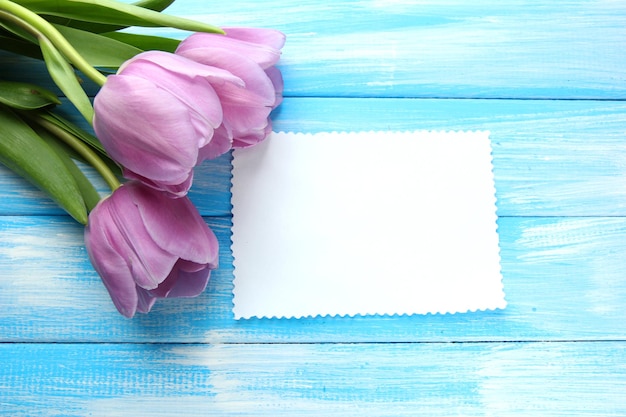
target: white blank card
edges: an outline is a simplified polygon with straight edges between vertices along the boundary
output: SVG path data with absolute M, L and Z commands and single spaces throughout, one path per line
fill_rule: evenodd
M 492 169 L 491 147 L 488 132 L 368 132 L 304 134 L 274 133 L 265 141 L 253 147 L 234 151 L 232 187 L 233 223 L 232 249 L 234 258 L 234 318 L 268 317 L 289 318 L 343 315 L 454 313 L 505 307 L 500 264 L 495 191 Z

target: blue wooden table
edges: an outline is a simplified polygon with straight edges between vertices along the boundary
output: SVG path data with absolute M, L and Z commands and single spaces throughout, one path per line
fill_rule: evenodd
M 10 416 L 208 416 L 228 415 L 489 416 L 626 416 L 626 97 L 626 2 L 581 0 L 433 1 L 268 1 L 206 2 L 202 0 L 180 0 L 167 11 L 219 25 L 274 27 L 288 36 L 280 66 L 285 77 L 285 100 L 274 116 L 274 130 L 302 132 L 369 130 L 490 130 L 492 139 L 503 277 L 508 304 L 506 310 L 450 315 L 379 317 L 233 320 L 232 310 L 232 255 L 230 251 L 230 154 L 199 167 L 191 196 L 221 241 L 220 269 L 214 273 L 207 291 L 196 299 L 160 301 L 151 313 L 128 320 L 118 314 L 88 260 L 82 241 L 83 230 L 40 193 L 2 167 L 0 177 L 0 414 Z M 0 65 L 1 77 L 46 79 L 42 68 L 27 60 L 3 53 Z M 161 30 L 152 33 L 182 37 L 180 32 Z

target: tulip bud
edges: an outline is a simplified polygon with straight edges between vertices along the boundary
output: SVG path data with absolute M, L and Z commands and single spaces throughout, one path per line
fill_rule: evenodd
M 195 296 L 201 293 L 207 285 L 211 270 L 216 268 L 218 263 L 218 243 L 215 236 L 187 197 L 173 199 L 163 192 L 155 190 L 135 181 L 123 185 L 99 203 L 89 215 L 89 221 L 85 231 L 86 247 L 92 264 L 101 277 L 118 311 L 126 317 L 133 317 L 136 311 L 147 313 L 158 298 Z
M 285 35 L 276 30 L 247 28 L 225 28 L 225 35 L 197 33 L 182 41 L 176 51 L 177 54 L 206 65 L 226 70 L 241 79 L 245 84 L 244 88 L 231 84 L 213 85 L 220 99 L 224 113 L 222 124 L 215 135 L 227 136 L 235 149 L 252 145 L 264 140 L 271 131 L 270 113 L 282 100 L 283 82 L 281 74 L 275 66 L 279 59 L 285 40 Z
M 202 65 L 177 55 L 158 51 L 141 53 L 125 63 L 116 74 L 110 76 L 94 99 L 94 130 L 110 156 L 124 167 L 124 173 L 127 178 L 137 179 L 154 188 L 164 190 L 177 197 L 185 195 L 191 185 L 194 167 L 198 163 L 201 148 L 203 153 L 220 154 L 230 150 L 230 141 L 224 142 L 221 137 L 214 138 L 214 131 L 221 125 L 223 118 L 222 104 L 212 85 L 242 86 L 244 81 L 224 70 Z

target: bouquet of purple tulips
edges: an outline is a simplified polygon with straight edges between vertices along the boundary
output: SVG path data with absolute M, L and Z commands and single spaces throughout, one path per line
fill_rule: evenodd
M 137 311 L 147 313 L 159 297 L 195 297 L 205 289 L 212 269 L 217 268 L 218 242 L 187 195 L 196 165 L 236 148 L 251 146 L 265 139 L 271 130 L 270 113 L 281 102 L 283 81 L 276 66 L 286 37 L 276 30 L 244 28 L 217 28 L 206 24 L 161 13 L 174 0 L 143 0 L 132 5 L 109 0 L 0 0 L 0 49 L 42 59 L 53 81 L 77 110 L 93 127 L 93 132 L 84 131 L 54 111 L 63 104 L 53 92 L 33 84 L 0 80 L 0 161 L 44 191 L 85 228 L 85 243 L 89 257 L 120 313 L 131 318 Z M 167 27 L 196 32 L 182 41 L 122 31 L 129 26 Z M 110 187 L 111 193 L 102 198 L 75 161 L 90 163 Z M 100 87 L 92 104 L 78 77 L 87 77 Z

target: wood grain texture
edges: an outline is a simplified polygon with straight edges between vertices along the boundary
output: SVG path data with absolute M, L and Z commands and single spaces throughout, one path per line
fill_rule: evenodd
M 235 321 L 232 317 L 232 256 L 230 250 L 230 155 L 199 167 L 191 197 L 220 239 L 220 267 L 212 276 L 208 289 L 199 298 L 158 302 L 152 313 L 127 320 L 118 314 L 88 261 L 82 240 L 83 230 L 37 191 L 0 167 L 0 414 L 14 416 L 232 415 L 487 416 L 625 416 L 626 408 L 626 323 L 623 312 L 626 301 L 626 54 L 626 2 L 605 0 L 532 1 L 390 0 L 206 2 L 202 0 L 178 0 L 168 11 L 219 25 L 273 27 L 286 32 L 288 39 L 280 64 L 285 80 L 285 101 L 273 116 L 275 130 L 303 132 L 366 130 L 490 130 L 492 138 L 503 276 L 508 305 L 505 310 L 466 314 L 389 317 L 330 317 L 294 320 L 258 319 Z M 0 52 L 0 79 L 25 79 L 53 87 L 41 63 Z M 181 38 L 187 33 L 167 30 L 149 32 Z M 75 111 L 68 109 L 66 115 L 86 127 Z M 90 95 L 98 90 L 86 83 Z
M 182 415 L 189 416 L 317 416 L 321 415 L 368 416 L 426 415 L 431 416 L 498 416 L 517 415 L 618 417 L 626 414 L 626 350 L 623 343 L 541 343 L 416 344 L 212 345 L 82 345 L 0 345 L 0 374 L 5 374 L 0 392 L 0 409 L 12 416 L 50 415 L 108 417 L 135 415 L 164 416 Z
M 234 320 L 232 312 L 232 256 L 230 252 L 230 218 L 211 218 L 208 223 L 217 233 L 220 243 L 220 268 L 213 274 L 207 292 L 197 298 L 185 300 L 167 300 L 157 304 L 151 313 L 128 321 L 116 312 L 100 280 L 92 270 L 82 245 L 82 228 L 65 217 L 4 217 L 0 218 L 0 341 L 59 342 L 82 341 L 115 342 L 190 342 L 197 343 L 304 342 L 433 342 L 539 340 L 626 340 L 626 322 L 623 318 L 623 307 L 626 303 L 626 263 L 622 254 L 626 252 L 626 219 L 620 217 L 590 218 L 502 218 L 498 220 L 505 291 L 508 304 L 506 310 L 449 315 L 374 317 L 332 317 L 300 319 L 266 319 Z
M 256 26 L 280 29 L 288 35 L 281 65 L 286 81 L 285 87 L 287 96 L 367 97 L 506 98 L 624 99 L 626 94 L 626 57 L 622 51 L 626 40 L 626 3 L 619 1 L 575 0 L 555 2 L 527 0 L 488 1 L 438 0 L 422 1 L 412 0 L 390 1 L 369 0 L 317 1 L 286 1 L 262 2 L 247 0 L 235 3 L 184 0 L 176 3 L 167 11 L 172 14 L 187 16 L 220 26 Z M 19 60 L 22 71 L 10 72 L 0 65 L 0 78 L 7 76 L 20 78 L 34 73 L 33 67 Z M 185 32 L 151 29 L 147 32 L 179 38 L 186 36 Z M 41 68 L 36 70 L 41 79 L 50 80 Z M 5 55 L 0 61 L 11 61 Z
M 626 103 L 621 101 L 491 100 L 365 99 L 288 98 L 274 115 L 274 130 L 304 132 L 370 130 L 488 130 L 492 141 L 498 212 L 499 216 L 613 216 L 626 214 L 626 188 L 622 185 L 626 172 L 626 145 L 623 140 L 626 129 Z M 196 170 L 195 181 L 190 196 L 205 216 L 230 216 L 230 155 L 225 155 L 214 161 L 205 162 Z M 0 166 L 0 194 L 7 197 L 0 200 L 0 214 L 15 215 L 60 214 L 60 210 L 33 188 Z M 79 116 L 70 112 L 69 117 L 79 123 Z M 104 193 L 107 187 L 102 184 L 99 189 Z

